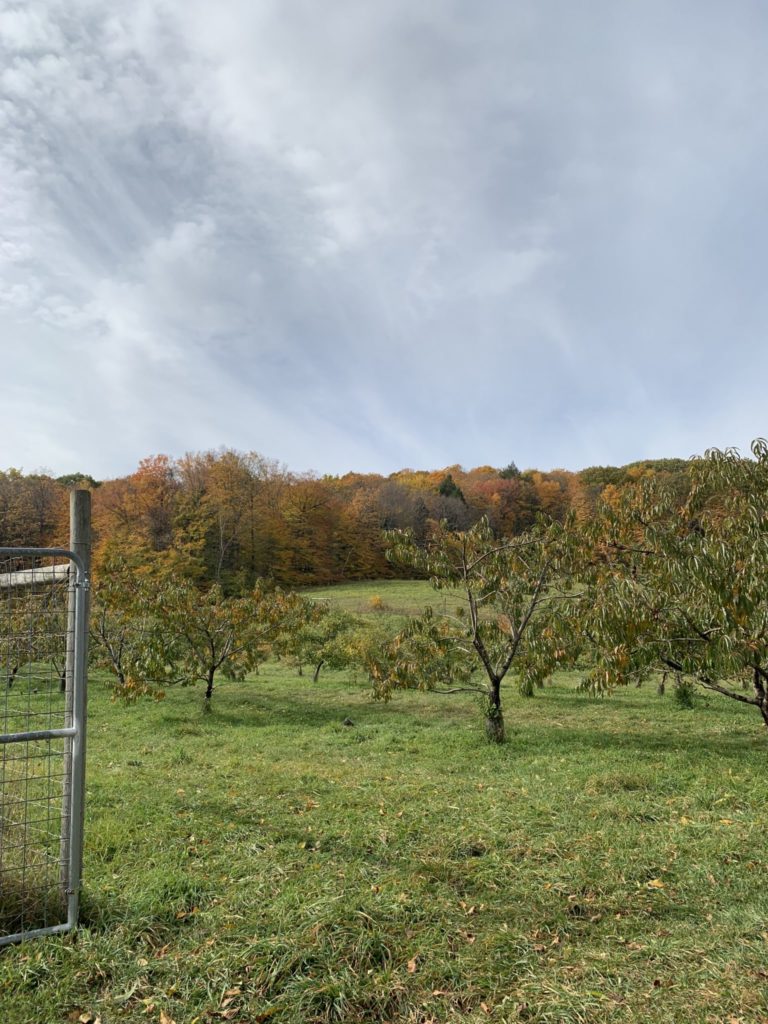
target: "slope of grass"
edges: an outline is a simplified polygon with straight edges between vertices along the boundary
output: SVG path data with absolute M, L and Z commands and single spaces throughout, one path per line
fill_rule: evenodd
M 40 940 L 0 952 L 0 1020 L 5 1024 L 44 1024 L 100 1016 L 103 1024 L 174 1021 L 178 1024 L 279 1022 L 689 1022 L 768 1021 L 768 913 L 765 772 L 768 740 L 750 710 L 713 697 L 684 712 L 646 686 L 597 703 L 576 693 L 567 678 L 529 700 L 507 695 L 508 745 L 486 746 L 473 700 L 406 693 L 381 706 L 339 674 L 313 685 L 272 663 L 252 680 L 219 685 L 212 714 L 202 714 L 199 690 L 175 690 L 161 704 L 111 705 L 97 679 L 91 689 L 84 924 L 74 936 Z
M 377 614 L 376 605 L 379 600 L 384 604 L 381 610 L 386 614 L 404 616 L 420 614 L 428 604 L 436 609 L 453 611 L 453 607 L 464 600 L 459 593 L 435 592 L 427 580 L 391 580 L 387 581 L 368 581 L 311 588 L 305 591 L 306 596 L 319 600 L 327 600 L 334 606 L 356 614 Z

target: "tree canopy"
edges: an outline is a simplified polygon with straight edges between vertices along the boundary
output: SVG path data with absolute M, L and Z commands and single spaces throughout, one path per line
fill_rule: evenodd
M 691 487 L 683 502 L 673 488 L 656 478 L 643 479 L 605 506 L 588 530 L 592 554 L 582 597 L 580 626 L 593 645 L 596 662 L 587 682 L 596 691 L 607 690 L 662 666 L 687 675 L 704 688 L 756 707 L 768 726 L 768 443 L 758 439 L 752 446 L 752 459 L 733 449 L 712 449 L 690 464 Z M 739 683 L 748 676 L 753 693 L 745 693 Z

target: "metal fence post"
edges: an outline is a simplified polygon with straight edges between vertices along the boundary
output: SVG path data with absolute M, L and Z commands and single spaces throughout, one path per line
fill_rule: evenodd
M 77 726 L 76 735 L 65 740 L 60 859 L 61 891 L 67 895 L 69 925 L 74 926 L 77 917 L 82 860 L 82 842 L 84 807 L 84 787 L 86 691 L 90 563 L 91 547 L 91 493 L 86 490 L 71 490 L 70 495 L 70 550 L 81 560 L 82 572 L 71 567 L 68 594 L 67 630 L 65 680 L 65 727 Z

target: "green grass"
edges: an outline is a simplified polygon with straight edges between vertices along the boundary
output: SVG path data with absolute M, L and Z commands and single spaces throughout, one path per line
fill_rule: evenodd
M 453 611 L 454 607 L 466 600 L 458 593 L 454 594 L 449 591 L 435 592 L 427 580 L 395 580 L 359 582 L 307 589 L 304 594 L 317 600 L 326 600 L 336 607 L 352 613 L 374 615 L 386 614 L 404 616 L 420 614 L 428 604 L 437 610 Z M 371 604 L 378 597 L 384 602 L 384 608 L 377 612 Z
M 39 940 L 0 952 L 0 1020 L 5 1024 L 52 1024 L 98 1013 L 103 1023 L 160 1021 L 162 1012 L 178 1024 L 267 1021 L 298 1022 L 715 1022 L 768 1020 L 768 811 L 764 794 L 768 740 L 751 710 L 712 696 L 686 712 L 648 686 L 597 703 L 577 693 L 567 678 L 529 700 L 507 693 L 508 744 L 499 748 L 484 743 L 479 710 L 470 698 L 405 693 L 386 705 L 371 703 L 364 689 L 331 672 L 315 686 L 272 663 L 251 681 L 219 684 L 212 714 L 203 714 L 200 690 L 174 690 L 164 702 L 127 707 L 111 704 L 97 676 L 91 693 L 84 914 L 76 935 Z

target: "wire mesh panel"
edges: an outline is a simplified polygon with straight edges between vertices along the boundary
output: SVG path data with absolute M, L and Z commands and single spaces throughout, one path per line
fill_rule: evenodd
M 82 739 L 81 690 L 84 685 L 82 593 L 84 579 L 72 560 L 54 562 L 50 552 L 0 548 L 0 944 L 32 935 L 64 930 L 73 926 L 76 915 L 81 845 L 82 769 L 75 756 Z

